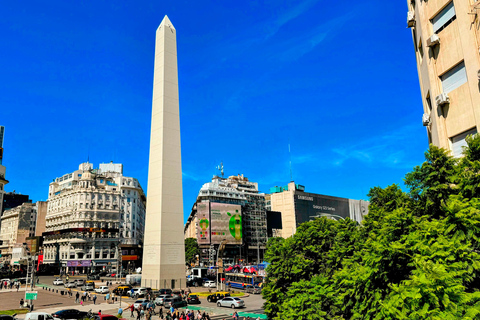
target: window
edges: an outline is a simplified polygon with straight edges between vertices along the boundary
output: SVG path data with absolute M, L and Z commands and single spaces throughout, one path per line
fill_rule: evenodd
M 461 157 L 463 153 L 463 149 L 464 145 L 466 148 L 467 144 L 467 141 L 466 143 L 465 139 L 468 135 L 472 135 L 477 133 L 477 129 L 475 128 L 474 128 L 451 138 L 451 146 L 452 152 L 454 157 Z
M 450 70 L 443 74 L 440 78 L 442 82 L 443 93 L 448 93 L 459 87 L 463 84 L 467 82 L 467 78 L 464 61 L 463 61 Z
M 456 19 L 456 15 L 454 6 L 453 1 L 452 1 L 432 19 L 433 29 L 433 33 L 437 33 L 441 31 L 453 21 Z

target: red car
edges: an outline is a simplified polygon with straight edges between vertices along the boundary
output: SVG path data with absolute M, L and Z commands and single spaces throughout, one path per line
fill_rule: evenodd
M 116 273 L 113 273 L 109 276 L 111 277 L 115 277 L 116 275 Z

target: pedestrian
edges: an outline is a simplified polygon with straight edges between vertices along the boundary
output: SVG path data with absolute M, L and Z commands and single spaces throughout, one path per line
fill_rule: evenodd
M 79 303 L 79 298 L 80 296 L 78 291 L 75 296 L 75 303 Z
M 121 318 L 123 313 L 123 310 L 121 306 L 120 306 L 118 310 L 118 318 Z
M 19 290 L 20 284 L 18 283 L 17 283 L 16 287 L 17 289 L 17 293 Z
M 93 302 L 95 306 L 96 303 L 97 297 L 95 294 L 93 297 Z
M 238 313 L 236 312 L 235 311 L 232 317 L 234 320 L 238 320 Z
M 137 317 L 137 318 L 135 319 L 140 320 L 141 314 L 140 310 L 140 306 L 136 309 Z
M 101 316 L 101 310 L 99 310 L 98 313 L 99 316 Z
M 129 307 L 129 308 L 131 312 L 131 313 L 130 317 L 133 318 L 134 316 L 134 306 L 132 303 Z
M 24 306 L 24 302 L 23 297 L 20 301 L 20 308 L 23 308 Z

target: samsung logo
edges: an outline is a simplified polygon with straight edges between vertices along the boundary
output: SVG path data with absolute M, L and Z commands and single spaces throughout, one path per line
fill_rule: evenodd
M 299 195 L 298 198 L 300 200 L 302 200 L 313 201 L 313 197 L 311 197 Z

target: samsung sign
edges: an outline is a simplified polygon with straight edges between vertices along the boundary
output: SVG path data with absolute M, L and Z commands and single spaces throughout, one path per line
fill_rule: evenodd
M 349 199 L 306 193 L 302 192 L 294 195 L 295 203 L 295 213 L 297 226 L 304 222 L 310 221 L 318 217 L 322 217 L 322 216 L 338 220 L 350 217 L 349 206 Z

